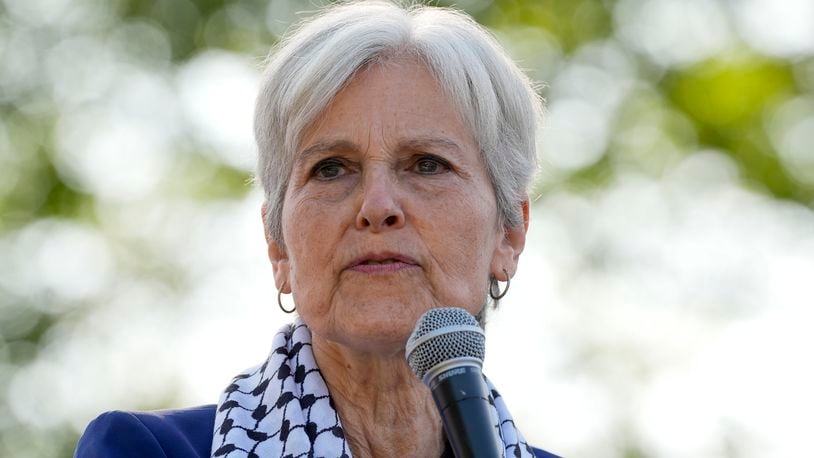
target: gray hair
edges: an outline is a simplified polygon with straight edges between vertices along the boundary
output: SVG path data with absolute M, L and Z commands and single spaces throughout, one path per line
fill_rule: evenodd
M 424 6 L 402 7 L 390 1 L 368 0 L 341 3 L 327 8 L 296 27 L 280 41 L 270 55 L 256 104 L 254 127 L 259 152 L 258 175 L 264 189 L 267 211 L 265 224 L 271 239 L 284 244 L 281 219 L 285 196 L 297 149 L 303 133 L 354 75 L 366 66 L 398 56 L 415 56 L 424 63 L 454 104 L 472 133 L 479 148 L 495 193 L 500 224 L 514 228 L 524 223 L 519 202 L 524 200 L 536 169 L 536 130 L 542 113 L 542 103 L 531 82 L 510 59 L 491 35 L 466 14 L 448 9 Z

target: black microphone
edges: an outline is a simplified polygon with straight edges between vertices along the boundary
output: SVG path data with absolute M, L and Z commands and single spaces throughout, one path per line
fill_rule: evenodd
M 433 398 L 439 410 L 447 438 L 457 458 L 494 458 L 503 456 L 503 447 L 490 414 L 489 393 L 482 375 L 482 367 L 485 350 L 485 335 L 475 318 L 462 308 L 434 308 L 422 315 L 408 341 L 405 350 L 407 361 L 414 373 L 431 389 Z

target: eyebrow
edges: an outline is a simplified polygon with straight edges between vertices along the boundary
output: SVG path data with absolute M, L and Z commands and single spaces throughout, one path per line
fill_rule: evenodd
M 424 138 L 417 138 L 404 141 L 399 143 L 399 149 L 424 150 L 438 148 L 449 150 L 451 150 L 456 153 L 460 153 L 462 149 L 458 144 L 458 143 L 450 139 L 441 137 L 428 137 Z
M 455 153 L 460 153 L 462 150 L 458 143 L 450 139 L 442 137 L 419 137 L 402 141 L 398 143 L 397 150 L 410 150 L 419 151 L 437 148 L 451 150 Z M 306 148 L 299 153 L 295 162 L 304 162 L 311 156 L 330 151 L 360 151 L 361 149 L 358 145 L 353 142 L 345 140 L 318 142 Z
M 328 151 L 358 151 L 359 147 L 355 143 L 344 140 L 336 140 L 338 141 L 318 142 L 304 149 L 297 155 L 296 162 L 298 163 L 305 162 L 309 157 Z

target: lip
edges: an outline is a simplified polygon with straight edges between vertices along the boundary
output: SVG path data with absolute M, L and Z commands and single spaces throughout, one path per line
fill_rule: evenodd
M 419 266 L 418 262 L 414 259 L 408 256 L 397 253 L 387 252 L 379 253 L 368 253 L 353 260 L 348 266 L 348 270 L 366 273 L 389 273 Z M 368 262 L 381 262 L 387 260 L 394 261 L 386 264 L 365 264 Z

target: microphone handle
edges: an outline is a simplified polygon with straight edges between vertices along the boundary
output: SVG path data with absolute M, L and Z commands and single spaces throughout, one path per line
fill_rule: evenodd
M 451 368 L 434 378 L 431 387 L 433 398 L 439 410 L 445 431 L 456 458 L 503 458 L 503 447 L 491 418 L 488 391 L 483 380 L 480 368 L 469 366 Z

